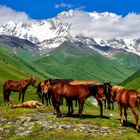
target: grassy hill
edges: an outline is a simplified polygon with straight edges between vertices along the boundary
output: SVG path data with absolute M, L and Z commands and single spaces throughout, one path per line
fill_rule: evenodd
M 134 70 L 133 67 L 127 64 L 119 65 L 119 64 L 124 56 L 119 56 L 111 61 L 107 58 L 89 49 L 82 48 L 76 47 L 72 44 L 67 44 L 66 42 L 67 46 L 62 46 L 49 54 L 49 55 L 36 60 L 33 65 L 30 61 L 28 62 L 19 57 L 0 48 L 0 114 L 1 118 L 0 122 L 1 126 L 0 131 L 4 135 L 3 139 L 15 140 L 18 139 L 25 139 L 29 140 L 34 139 L 40 139 L 38 140 L 48 139 L 57 140 L 55 139 L 64 140 L 69 140 L 100 139 L 98 140 L 117 139 L 123 140 L 132 139 L 139 139 L 139 134 L 134 132 L 135 120 L 130 110 L 129 109 L 128 115 L 129 126 L 120 127 L 119 111 L 115 103 L 115 111 L 109 110 L 104 110 L 104 114 L 108 117 L 103 118 L 99 118 L 99 107 L 95 106 L 91 103 L 92 97 L 87 100 L 85 104 L 83 112 L 84 116 L 84 119 L 79 119 L 76 115 L 78 111 L 78 107 L 74 107 L 74 116 L 70 117 L 66 117 L 65 115 L 67 112 L 67 106 L 61 106 L 61 110 L 65 117 L 60 118 L 56 118 L 54 114 L 54 108 L 51 106 L 43 108 L 35 108 L 37 109 L 25 108 L 27 109 L 22 108 L 12 109 L 8 106 L 3 105 L 2 85 L 5 80 L 10 79 L 20 79 L 27 78 L 31 76 L 35 76 L 38 80 L 50 77 L 72 78 L 75 79 L 97 79 L 100 81 L 108 80 L 116 82 L 120 82 L 121 81 L 133 73 Z M 39 100 L 35 90 L 31 85 L 27 90 L 25 94 L 25 101 L 30 100 Z M 18 103 L 18 94 L 12 92 L 10 97 L 11 103 Z M 21 136 L 16 133 L 27 132 L 31 132 Z M 27 57 L 29 60 L 34 60 Z
M 136 72 L 128 78 L 122 82 L 122 86 L 123 85 L 128 89 L 134 89 L 140 92 L 140 70 L 139 70 Z
M 112 81 L 113 83 L 117 83 L 121 82 L 128 77 L 137 70 L 139 66 L 135 64 L 129 65 L 129 58 L 127 61 L 126 59 L 129 54 L 123 55 L 119 55 L 114 58 L 108 58 L 104 56 L 93 50 L 82 47 L 78 47 L 73 44 L 74 43 L 65 42 L 58 48 L 51 52 L 46 56 L 42 58 L 35 61 L 33 62 L 43 69 L 48 72 L 58 77 L 66 78 L 81 79 L 86 79 L 84 80 L 91 79 L 98 80 L 103 82 L 104 81 Z M 124 64 L 121 60 L 125 61 L 125 63 Z M 140 58 L 136 58 L 139 60 L 140 62 Z M 134 61 L 135 58 L 131 60 Z M 123 58 L 124 56 L 125 55 L 125 59 Z
M 43 70 L 35 65 L 36 64 L 29 63 L 25 61 L 19 57 L 13 54 L 9 53 L 3 49 L 0 48 L 0 102 L 2 102 L 3 98 L 2 91 L 3 93 L 2 88 L 2 86 L 4 81 L 10 79 L 23 79 L 33 77 L 37 78 L 38 82 L 40 79 L 44 79 L 48 77 L 52 77 L 54 76 L 47 73 L 48 72 L 43 72 Z M 17 99 L 17 97 L 15 97 L 16 96 L 18 96 L 18 93 L 17 95 L 15 94 L 16 95 L 13 98 L 15 98 Z M 32 99 L 32 98 L 30 95 L 28 98 Z

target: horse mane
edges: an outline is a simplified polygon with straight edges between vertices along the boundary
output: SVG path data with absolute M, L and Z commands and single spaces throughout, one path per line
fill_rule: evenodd
M 116 92 L 124 89 L 124 87 L 122 86 L 112 86 L 112 92 L 115 91 L 116 91 Z
M 73 81 L 73 79 L 50 79 L 46 80 L 46 82 L 50 81 L 50 84 L 53 85 L 57 83 L 69 83 Z
M 99 85 L 102 84 L 98 82 L 93 80 L 94 81 L 90 80 L 92 81 L 83 81 L 77 80 L 73 80 L 72 82 L 71 80 L 69 84 L 74 85 Z

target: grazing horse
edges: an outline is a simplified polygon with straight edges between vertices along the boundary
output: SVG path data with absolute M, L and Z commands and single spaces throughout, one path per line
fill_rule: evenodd
M 85 100 L 90 96 L 92 95 L 95 96 L 100 106 L 100 115 L 102 118 L 103 114 L 101 100 L 105 96 L 104 93 L 104 86 L 102 85 L 71 85 L 67 83 L 61 82 L 55 84 L 51 84 L 51 80 L 48 80 L 48 89 L 52 91 L 53 95 L 52 97 L 53 105 L 57 112 L 57 117 L 61 117 L 61 114 L 59 106 L 60 104 L 61 97 L 65 97 L 68 103 L 68 114 L 71 113 L 70 107 L 72 107 L 72 100 L 73 100 L 77 99 L 79 103 L 79 109 L 78 113 L 81 118 L 82 116 L 82 112 Z M 49 84 L 50 82 L 50 86 Z
M 127 90 L 122 87 L 118 86 L 113 86 L 111 90 L 112 90 L 112 99 L 117 101 L 120 111 L 120 116 L 121 120 L 120 121 L 121 125 L 123 125 L 123 113 L 122 109 L 124 108 L 124 113 L 126 121 L 127 123 L 127 109 L 129 106 L 135 118 L 136 122 L 136 130 L 139 131 L 138 118 L 138 113 L 136 111 L 136 105 L 138 108 L 140 112 L 140 94 L 135 90 Z
M 19 92 L 19 101 L 20 103 L 21 94 L 22 96 L 22 102 L 24 102 L 24 96 L 25 92 L 29 85 L 33 85 L 31 86 L 36 87 L 36 79 L 34 78 L 29 78 L 31 79 L 19 80 L 8 80 L 4 82 L 3 87 L 3 92 L 4 102 L 6 105 L 9 101 L 9 99 L 11 91 L 18 92 Z

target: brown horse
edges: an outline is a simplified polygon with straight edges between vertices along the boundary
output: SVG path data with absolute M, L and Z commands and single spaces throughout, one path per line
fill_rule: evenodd
M 38 97 L 42 100 L 42 104 L 44 104 L 44 98 L 46 101 L 47 105 L 50 104 L 51 106 L 51 92 L 48 91 L 48 84 L 47 86 L 48 79 L 47 79 L 45 80 L 44 80 L 39 83 L 38 84 L 37 89 Z M 51 79 L 51 83 L 54 84 L 59 83 L 57 82 L 62 82 L 69 83 L 69 82 L 74 80 L 70 79 Z
M 138 113 L 136 111 L 136 105 L 138 108 L 140 112 L 140 94 L 135 90 L 127 90 L 122 87 L 118 86 L 113 86 L 112 89 L 112 99 L 117 101 L 120 111 L 120 116 L 121 120 L 120 121 L 121 125 L 123 125 L 123 113 L 122 109 L 124 108 L 124 113 L 126 121 L 127 123 L 127 109 L 129 106 L 135 118 L 136 122 L 136 130 L 139 131 L 138 118 Z
M 18 92 L 19 92 L 19 101 L 20 103 L 21 94 L 22 96 L 22 102 L 24 102 L 24 95 L 26 90 L 29 85 L 33 85 L 31 86 L 36 87 L 36 79 L 34 78 L 29 78 L 31 79 L 19 80 L 9 80 L 5 81 L 3 85 L 3 90 L 4 102 L 6 105 L 9 101 L 9 99 L 11 91 Z
M 65 97 L 68 103 L 68 109 L 69 109 L 68 113 L 71 113 L 70 108 L 72 105 L 72 100 L 78 100 L 79 104 L 79 109 L 78 113 L 81 118 L 82 116 L 82 112 L 85 100 L 90 96 L 92 95 L 95 96 L 100 106 L 100 114 L 101 118 L 103 116 L 102 105 L 101 99 L 104 98 L 104 86 L 102 85 L 71 85 L 67 83 L 60 82 L 53 85 L 52 85 L 50 80 L 48 80 L 48 89 L 52 91 L 53 95 L 52 97 L 53 101 L 53 105 L 57 112 L 57 117 L 60 117 L 61 115 L 60 108 L 59 108 L 61 97 Z M 50 82 L 50 86 L 49 84 Z

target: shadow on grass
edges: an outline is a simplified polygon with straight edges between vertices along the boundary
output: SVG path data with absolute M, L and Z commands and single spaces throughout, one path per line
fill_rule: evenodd
M 123 126 L 125 127 L 129 127 L 135 129 L 136 130 L 136 124 L 128 121 L 126 123 L 125 119 L 123 122 Z M 136 132 L 140 133 L 140 130 L 139 130 Z M 119 118 L 118 120 L 120 120 Z
M 83 114 L 81 118 L 80 116 L 81 119 L 91 118 L 91 119 L 95 118 L 99 118 L 110 119 L 110 117 L 105 115 L 102 117 L 99 116 L 101 115 L 95 115 Z M 63 117 L 70 117 L 75 118 L 79 118 L 79 115 L 78 114 L 66 115 L 68 114 L 63 114 Z

